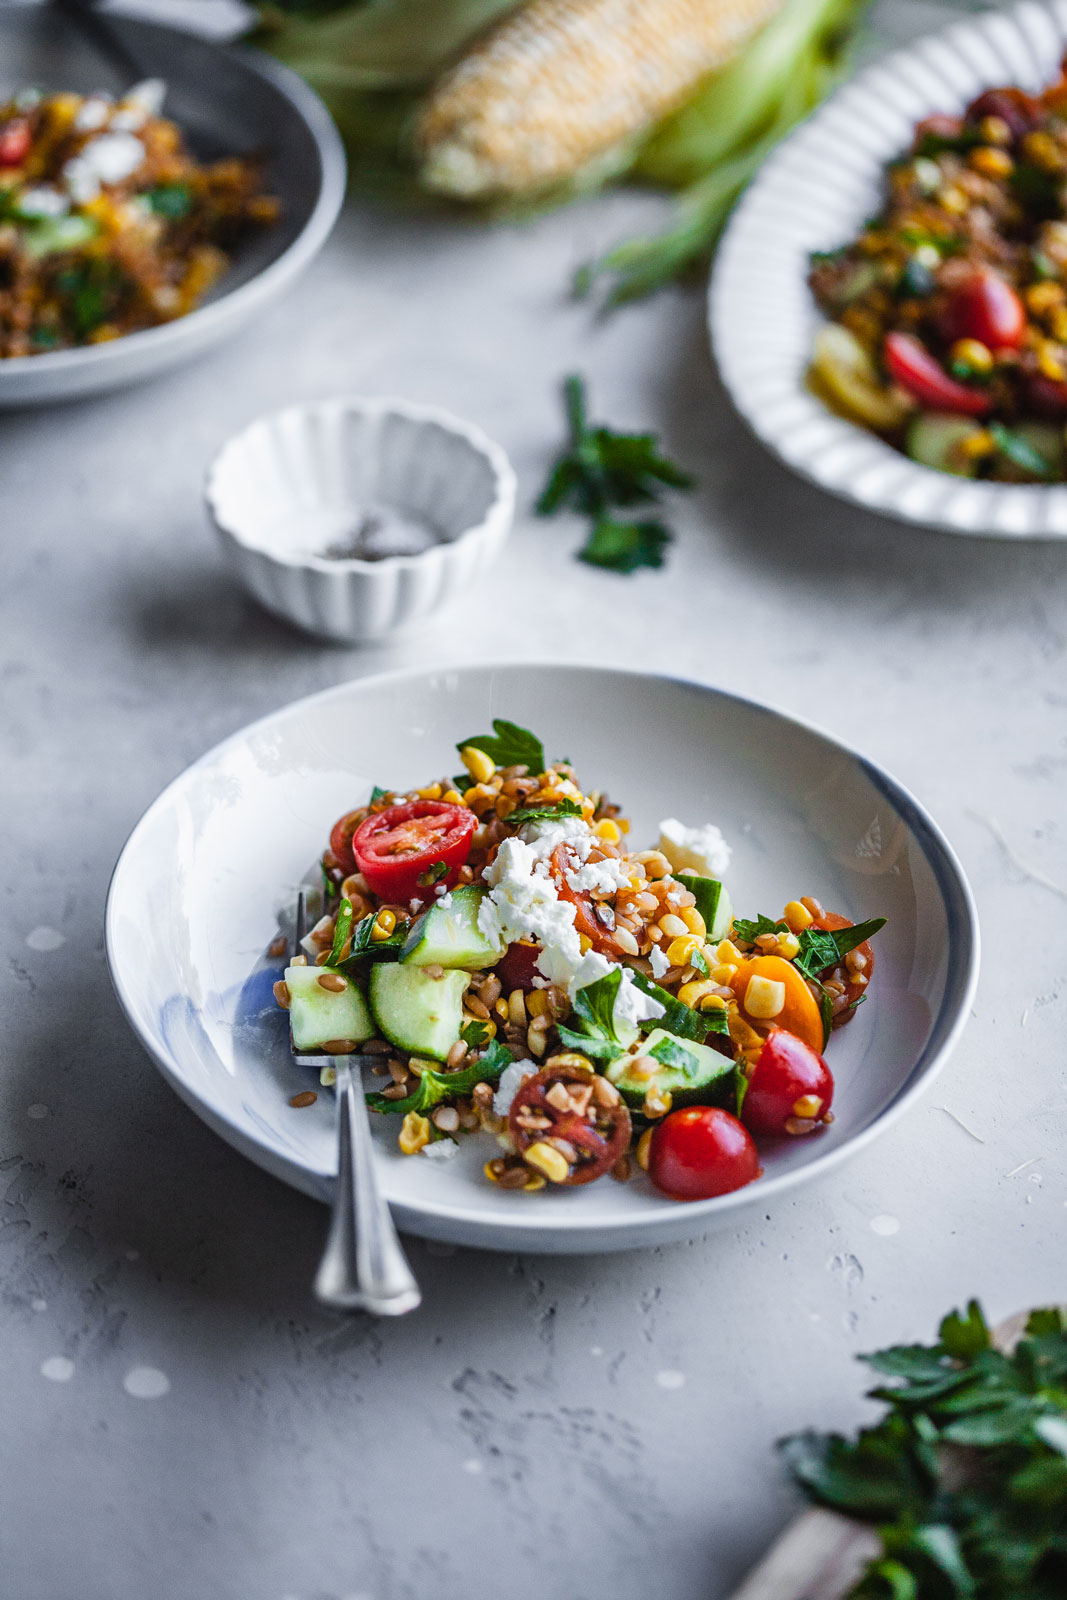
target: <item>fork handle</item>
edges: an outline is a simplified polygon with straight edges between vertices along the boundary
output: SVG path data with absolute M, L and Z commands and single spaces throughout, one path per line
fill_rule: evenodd
M 332 1057 L 336 1073 L 338 1129 L 338 1169 L 327 1241 L 315 1281 L 315 1294 L 322 1304 L 341 1311 L 363 1311 L 376 1316 L 398 1316 L 418 1307 L 422 1298 L 398 1238 L 392 1219 L 378 1187 L 368 1113 L 361 1082 L 353 1073 L 349 1057 Z

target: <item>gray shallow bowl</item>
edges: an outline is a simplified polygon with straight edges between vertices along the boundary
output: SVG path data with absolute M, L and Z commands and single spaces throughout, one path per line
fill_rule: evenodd
M 164 112 L 178 123 L 201 160 L 236 154 L 264 154 L 264 187 L 280 199 L 283 213 L 277 224 L 249 238 L 237 249 L 231 266 L 199 309 L 173 322 L 97 346 L 0 361 L 0 407 L 52 403 L 110 390 L 151 377 L 204 351 L 236 331 L 292 283 L 326 241 L 343 200 L 346 171 L 341 141 L 325 107 L 297 75 L 257 52 L 219 45 L 169 28 L 130 19 L 107 18 L 149 76 L 163 77 L 169 87 Z M 0 95 L 31 83 L 52 90 L 121 92 L 126 86 L 71 26 L 44 7 L 0 9 Z

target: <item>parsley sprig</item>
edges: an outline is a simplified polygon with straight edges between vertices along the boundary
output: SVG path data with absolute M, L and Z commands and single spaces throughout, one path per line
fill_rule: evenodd
M 550 515 L 568 506 L 591 519 L 589 538 L 577 555 L 583 561 L 622 573 L 630 573 L 641 567 L 659 568 L 664 564 L 664 552 L 673 535 L 665 523 L 656 516 L 627 521 L 613 514 L 619 509 L 658 503 L 664 488 L 687 490 L 693 486 L 693 478 L 661 452 L 655 435 L 618 433 L 604 426 L 591 427 L 587 420 L 584 383 L 573 374 L 565 380 L 564 393 L 570 443 L 556 461 L 536 506 L 539 515 Z
M 406 1115 L 409 1111 L 424 1114 L 443 1101 L 466 1095 L 479 1083 L 497 1084 L 504 1069 L 516 1059 L 511 1051 L 494 1039 L 489 1042 L 480 1058 L 468 1067 L 452 1072 L 439 1072 L 430 1068 L 423 1072 L 414 1091 L 403 1099 L 391 1100 L 378 1092 L 366 1096 L 369 1108 L 382 1113 Z
M 883 1419 L 851 1440 L 837 1434 L 806 1433 L 783 1440 L 781 1448 L 791 1470 L 809 1497 L 878 1527 L 884 1549 L 852 1593 L 855 1600 L 1055 1600 L 1067 1592 L 1067 1316 L 1058 1308 L 1032 1312 L 1022 1340 L 1011 1355 L 995 1350 L 980 1306 L 972 1300 L 965 1313 L 953 1312 L 942 1321 L 936 1344 L 899 1346 L 863 1358 L 886 1382 L 869 1393 L 889 1407 Z
M 507 720 L 493 718 L 493 733 L 475 736 L 459 741 L 456 748 L 461 752 L 469 746 L 484 752 L 498 767 L 526 765 L 531 773 L 539 774 L 545 770 L 545 759 L 542 741 L 529 731 Z M 469 777 L 458 779 L 457 783 L 469 783 Z

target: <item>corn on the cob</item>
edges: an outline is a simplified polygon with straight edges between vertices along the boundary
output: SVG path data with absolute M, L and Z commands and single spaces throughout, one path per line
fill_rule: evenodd
M 469 198 L 516 194 L 546 188 L 569 178 L 685 101 L 705 76 L 732 57 L 785 0 L 532 0 L 502 21 L 439 81 L 419 116 L 414 133 L 423 183 L 438 191 Z

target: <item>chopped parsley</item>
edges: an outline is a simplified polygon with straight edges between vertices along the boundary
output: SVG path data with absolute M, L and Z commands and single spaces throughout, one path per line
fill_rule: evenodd
M 367 1105 L 378 1112 L 405 1115 L 410 1112 L 424 1114 L 443 1101 L 468 1095 L 478 1083 L 496 1084 L 505 1068 L 513 1063 L 515 1058 L 511 1051 L 494 1039 L 489 1044 L 480 1058 L 467 1067 L 455 1072 L 439 1072 L 430 1068 L 423 1072 L 414 1091 L 404 1098 L 392 1100 L 379 1093 L 367 1095 Z
M 568 1020 L 572 1026 L 557 1025 L 561 1040 L 567 1046 L 598 1060 L 612 1060 L 624 1053 L 626 1046 L 617 1034 L 614 1008 L 622 978 L 622 966 L 615 966 L 611 972 L 576 992 L 572 1015 Z
M 421 887 L 431 887 L 439 882 L 448 875 L 449 869 L 446 863 L 439 860 L 417 876 L 416 882 Z
M 506 818 L 507 823 L 516 826 L 534 821 L 557 820 L 568 817 L 582 817 L 582 806 L 572 799 L 566 798 L 559 801 L 531 807 L 520 807 Z
M 476 735 L 458 742 L 457 747 L 461 754 L 465 748 L 472 747 L 482 751 L 499 767 L 526 765 L 531 773 L 539 774 L 545 770 L 545 757 L 542 743 L 533 733 L 509 721 L 493 718 L 493 734 Z M 464 782 L 470 782 L 469 774 Z

